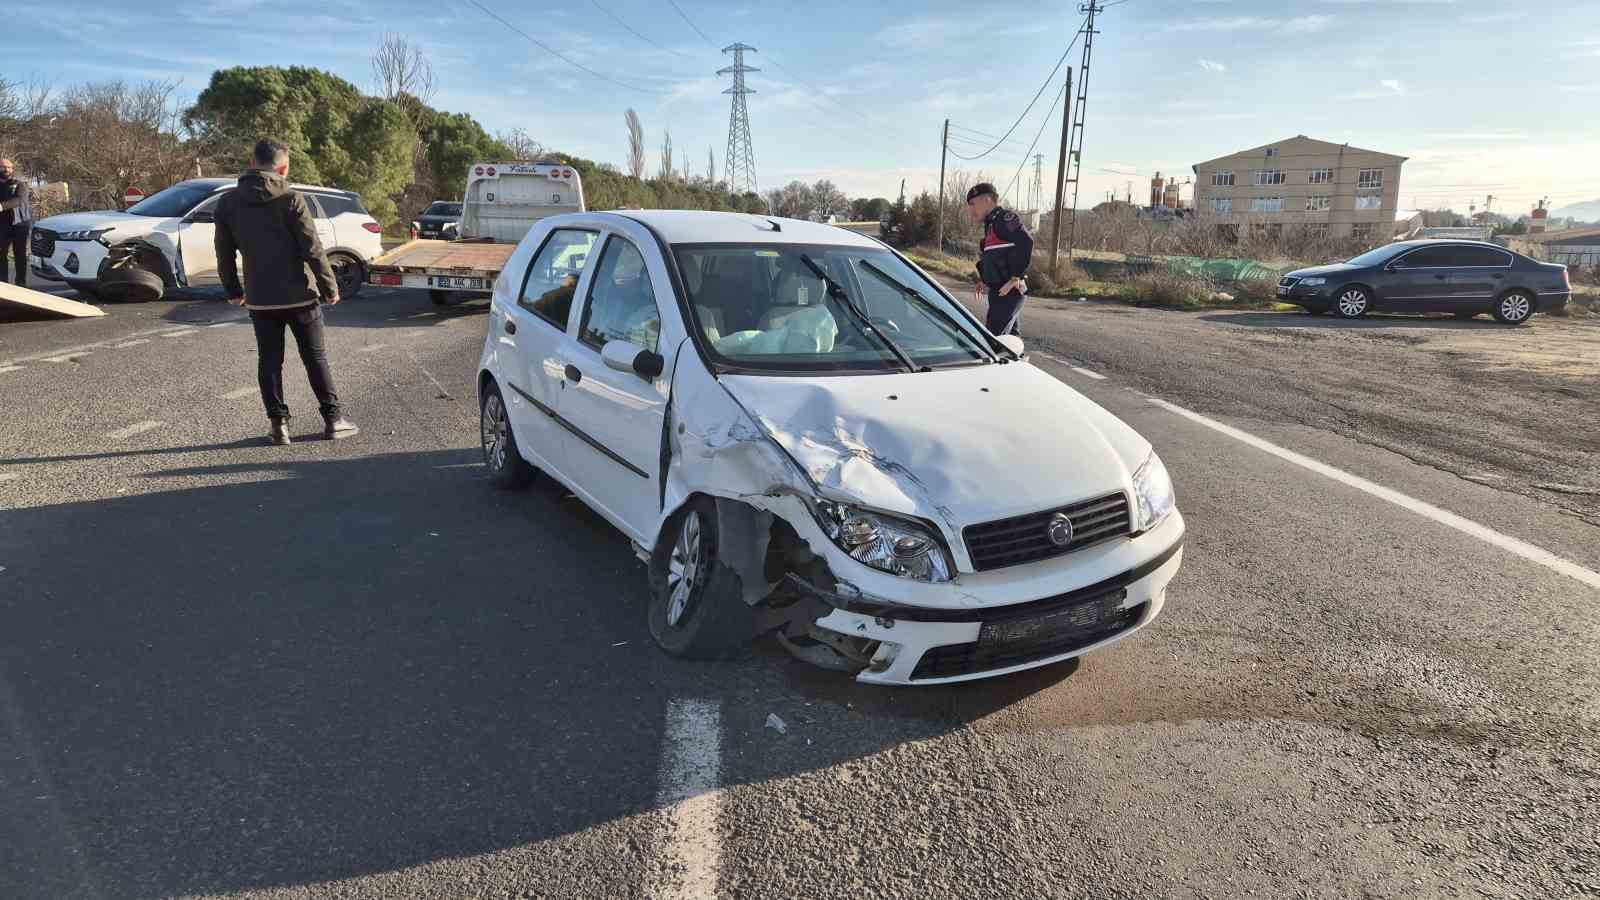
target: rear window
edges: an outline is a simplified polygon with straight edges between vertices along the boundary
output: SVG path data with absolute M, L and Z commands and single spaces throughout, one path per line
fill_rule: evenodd
M 452 203 L 440 202 L 430 205 L 425 211 L 423 215 L 447 217 L 459 217 L 462 212 L 462 204 L 458 203 Z
M 1482 267 L 1509 266 L 1513 261 L 1507 252 L 1485 247 L 1462 246 L 1456 248 L 1457 265 L 1463 266 Z

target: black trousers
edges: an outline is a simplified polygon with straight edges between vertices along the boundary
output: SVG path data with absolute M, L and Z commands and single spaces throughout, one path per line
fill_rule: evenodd
M 8 280 L 9 276 L 6 254 L 8 250 L 15 258 L 16 270 L 14 282 L 17 286 L 26 286 L 28 270 L 28 243 L 30 228 L 27 223 L 12 225 L 0 225 L 0 237 L 4 238 L 0 246 L 0 281 Z
M 272 419 L 289 419 L 290 413 L 284 398 L 282 369 L 285 355 L 285 328 L 292 332 L 311 387 L 319 402 L 321 413 L 327 419 L 337 418 L 341 412 L 326 354 L 324 340 L 324 323 L 321 306 L 315 305 L 279 310 L 250 310 L 258 347 L 258 375 L 261 393 L 267 415 Z
M 999 295 L 997 289 L 990 288 L 988 292 L 988 307 L 986 317 L 986 326 L 991 333 L 997 336 L 1008 334 L 1019 334 L 1020 316 L 1025 297 L 1024 293 L 1019 289 L 1003 296 Z

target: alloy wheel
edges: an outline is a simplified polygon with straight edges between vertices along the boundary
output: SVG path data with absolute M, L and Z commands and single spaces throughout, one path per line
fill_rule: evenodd
M 499 395 L 491 393 L 485 401 L 481 418 L 481 437 L 486 462 L 494 472 L 500 472 L 506 467 L 508 448 L 508 423 L 503 403 Z
M 1341 314 L 1350 318 L 1358 317 L 1366 311 L 1368 304 L 1368 300 L 1364 292 L 1357 289 L 1348 289 L 1338 297 L 1338 307 Z
M 1500 300 L 1500 311 L 1503 318 L 1509 322 L 1520 322 L 1525 319 L 1531 314 L 1532 308 L 1531 302 L 1527 296 L 1521 293 L 1513 293 Z
M 669 558 L 668 569 L 668 589 L 670 598 L 666 615 L 667 625 L 677 629 L 687 620 L 702 573 L 703 531 L 699 512 L 691 510 L 687 514 L 681 526 Z

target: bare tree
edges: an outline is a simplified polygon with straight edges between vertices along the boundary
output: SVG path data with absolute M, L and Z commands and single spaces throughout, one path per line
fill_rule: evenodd
M 534 160 L 544 155 L 545 149 L 541 143 L 533 138 L 522 127 L 517 127 L 508 132 L 500 132 L 496 134 L 496 139 L 507 146 L 516 160 Z
M 435 74 L 421 47 L 399 34 L 384 33 L 377 49 L 371 57 L 371 62 L 377 94 L 387 100 L 399 102 L 411 97 L 417 104 L 402 104 L 408 106 L 430 104 L 436 92 Z
M 660 178 L 669 179 L 675 175 L 672 144 L 670 130 L 664 130 L 660 159 Z
M 638 116 L 633 109 L 629 108 L 624 115 L 628 133 L 629 146 L 627 160 L 627 170 L 633 178 L 640 179 L 644 178 L 646 164 L 644 138 L 643 130 Z
M 180 135 L 181 116 L 173 101 L 177 82 L 155 81 L 137 85 L 116 81 L 82 86 L 68 91 L 30 137 L 30 157 L 37 160 L 36 174 L 73 183 L 75 195 L 95 206 L 115 207 L 126 188 L 132 184 L 154 191 L 191 176 L 197 163 L 191 145 Z

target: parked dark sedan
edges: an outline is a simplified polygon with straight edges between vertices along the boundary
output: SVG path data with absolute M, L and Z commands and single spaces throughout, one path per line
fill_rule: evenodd
M 452 239 L 456 237 L 458 224 L 462 214 L 462 206 L 461 202 L 435 201 L 412 223 L 417 230 L 419 238 L 438 239 Z
M 1538 310 L 1560 309 L 1570 299 L 1570 283 L 1565 265 L 1543 263 L 1486 242 L 1443 240 L 1414 240 L 1392 243 L 1360 255 L 1344 263 L 1295 270 L 1279 279 L 1277 294 L 1281 301 L 1302 306 L 1314 316 L 1330 312 L 1346 318 L 1358 318 L 1372 311 L 1417 312 L 1448 312 L 1464 319 L 1486 312 L 1505 324 L 1522 324 Z

